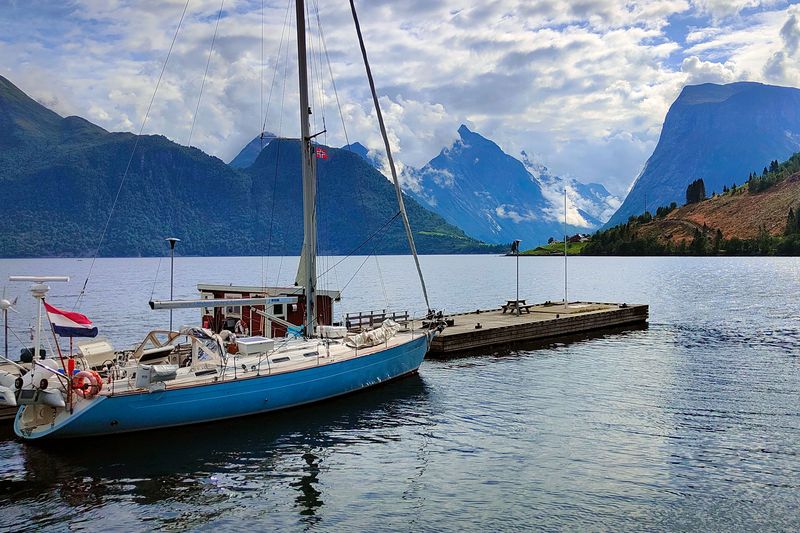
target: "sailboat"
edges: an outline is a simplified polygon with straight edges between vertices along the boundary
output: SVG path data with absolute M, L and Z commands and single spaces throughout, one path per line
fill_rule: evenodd
M 417 372 L 439 327 L 434 320 L 415 330 L 413 321 L 401 324 L 388 320 L 371 330 L 351 333 L 317 323 L 316 296 L 316 201 L 313 135 L 310 136 L 304 1 L 296 0 L 296 11 L 301 133 L 304 227 L 304 241 L 298 277 L 303 280 L 305 309 L 302 338 L 232 337 L 199 327 L 185 327 L 177 331 L 150 331 L 140 345 L 130 352 L 115 352 L 103 340 L 83 345 L 76 357 L 35 360 L 33 370 L 16 382 L 16 401 L 20 406 L 14 422 L 14 433 L 25 440 L 59 439 L 114 434 L 201 423 L 268 412 L 303 405 L 347 394 Z M 263 297 L 246 299 L 151 302 L 151 307 L 165 309 L 235 305 L 297 304 L 297 297 Z M 38 353 L 42 335 L 41 311 L 50 281 L 63 280 L 45 277 L 27 276 L 14 279 L 33 282 L 32 291 L 39 307 L 34 353 Z M 428 299 L 378 105 L 377 113 L 392 169 L 399 205 L 427 303 Z M 375 104 L 377 99 L 362 39 L 362 50 Z M 100 360 L 107 358 L 99 367 L 89 359 Z M 362 38 L 353 7 L 358 35 Z

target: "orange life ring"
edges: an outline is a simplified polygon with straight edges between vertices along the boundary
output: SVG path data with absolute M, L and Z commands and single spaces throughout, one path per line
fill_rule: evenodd
M 75 392 L 83 398 L 90 399 L 96 396 L 102 389 L 103 382 L 101 376 L 95 371 L 80 371 L 73 376 L 72 381 L 72 387 Z

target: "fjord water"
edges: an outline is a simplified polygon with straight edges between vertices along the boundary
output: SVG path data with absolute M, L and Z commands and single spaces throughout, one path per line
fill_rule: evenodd
M 0 438 L 0 530 L 202 530 L 243 528 L 334 531 L 353 530 L 434 531 L 543 529 L 618 530 L 688 530 L 799 529 L 800 361 L 798 357 L 800 260 L 792 258 L 570 258 L 570 299 L 650 303 L 650 327 L 533 346 L 522 346 L 423 364 L 418 375 L 340 399 L 279 414 L 120 437 L 32 446 L 16 441 L 6 429 Z M 168 297 L 168 261 L 155 259 L 98 259 L 80 308 L 120 347 L 135 342 L 147 328 L 165 324 L 167 314 L 148 310 L 147 299 Z M 514 258 L 483 256 L 422 256 L 433 305 L 452 311 L 491 307 L 514 295 Z M 322 281 L 344 291 L 338 312 L 389 307 L 419 311 L 424 308 L 409 257 L 356 258 L 348 258 Z M 291 282 L 297 258 L 177 258 L 175 267 L 176 297 L 194 297 L 196 282 L 260 283 Z M 74 280 L 67 286 L 54 285 L 50 303 L 71 309 L 90 260 L 0 260 L 0 273 L 69 274 Z M 562 258 L 521 258 L 520 291 L 529 302 L 563 298 Z M 21 297 L 19 314 L 10 318 L 21 337 L 34 312 L 23 286 L 12 286 Z M 195 310 L 176 314 L 175 323 L 197 322 Z M 327 258 L 320 265 L 326 270 L 336 261 Z

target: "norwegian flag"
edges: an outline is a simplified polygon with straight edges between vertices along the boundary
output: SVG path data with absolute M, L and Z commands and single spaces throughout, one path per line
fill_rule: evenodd
M 327 151 L 324 148 L 320 147 L 316 147 L 315 152 L 316 158 L 319 159 L 327 159 L 328 157 Z

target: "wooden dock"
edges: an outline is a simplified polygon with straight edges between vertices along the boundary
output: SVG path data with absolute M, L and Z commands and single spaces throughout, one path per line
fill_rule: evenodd
M 593 331 L 646 324 L 650 306 L 642 304 L 624 304 L 589 302 L 571 302 L 566 306 L 562 303 L 548 303 L 526 306 L 529 312 L 504 311 L 500 308 L 447 315 L 447 319 L 453 321 L 453 325 L 449 326 L 433 340 L 429 353 L 431 357 L 451 355 L 483 348 L 520 342 L 578 335 Z

